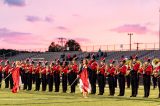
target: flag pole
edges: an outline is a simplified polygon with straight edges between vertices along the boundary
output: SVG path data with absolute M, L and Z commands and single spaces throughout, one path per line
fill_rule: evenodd
M 13 73 L 11 73 L 7 75 L 4 79 L 4 82 L 9 76 Z M 0 85 L 2 83 L 1 81 Z
M 71 86 L 76 82 L 79 77 L 77 77 L 72 83 L 70 86 Z

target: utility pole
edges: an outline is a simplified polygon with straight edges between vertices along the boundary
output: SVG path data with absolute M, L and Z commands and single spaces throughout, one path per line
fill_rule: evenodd
M 139 44 L 143 44 L 144 43 L 140 43 L 136 42 L 138 43 L 133 43 L 137 45 L 137 52 L 139 49 Z
M 133 33 L 128 33 L 129 37 L 130 35 L 130 41 L 129 39 L 130 43 L 129 41 L 130 45 L 130 52 L 132 50 L 131 46 L 132 38 Z
M 62 38 L 58 38 L 59 41 L 58 41 L 61 45 L 63 48 L 65 41 L 66 43 L 66 38 L 60 37 Z

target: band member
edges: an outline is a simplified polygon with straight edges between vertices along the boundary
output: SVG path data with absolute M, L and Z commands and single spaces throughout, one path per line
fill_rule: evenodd
M 91 87 L 89 81 L 88 75 L 89 69 L 88 71 L 89 67 L 88 69 L 88 63 L 87 59 L 84 59 L 82 64 L 80 68 L 80 71 L 78 73 L 78 77 L 80 78 L 79 82 L 80 80 L 80 89 L 82 93 L 84 98 L 87 98 L 88 94 L 91 90 Z
M 2 81 L 2 69 L 3 71 L 2 61 L 0 61 L 0 87 L 1 89 Z
M 53 90 L 53 73 L 52 66 L 54 66 L 54 63 L 51 63 L 49 67 L 48 65 L 47 72 L 46 73 L 48 82 L 49 92 L 52 92 Z
M 89 80 L 91 84 L 91 94 L 95 94 L 96 92 L 96 86 L 97 74 L 97 70 L 98 64 L 95 60 L 95 56 L 93 54 L 92 59 L 89 63 L 90 70 L 89 71 Z
M 71 92 L 69 93 L 75 93 L 77 82 L 78 81 L 75 81 L 77 77 L 78 70 L 78 66 L 73 58 L 72 63 L 69 67 L 69 69 L 70 69 L 68 74 L 69 84 L 70 86 L 72 84 L 71 88 Z
M 40 74 L 41 70 L 41 62 L 38 62 L 38 63 L 35 69 L 35 91 L 39 91 L 40 90 L 41 78 Z
M 112 60 L 111 59 L 109 67 L 107 69 L 108 82 L 109 86 L 109 92 L 110 92 L 109 96 L 114 96 L 115 92 L 115 77 L 114 77 L 116 73 L 115 62 L 116 61 Z
M 55 88 L 55 92 L 59 92 L 60 80 L 60 72 L 61 68 L 59 58 L 56 62 L 56 65 L 54 67 L 54 76 Z
M 156 78 L 157 76 L 158 84 L 159 94 L 158 98 L 160 98 L 160 60 L 159 60 L 155 62 L 155 64 L 153 72 L 153 74 Z
M 148 98 L 150 91 L 151 75 L 152 71 L 153 71 L 153 67 L 151 63 L 151 60 L 149 59 L 148 58 L 147 62 L 144 63 L 143 70 L 143 77 L 144 91 L 144 97 Z
M 34 68 L 34 61 L 32 61 L 30 65 L 28 67 L 28 90 L 32 90 L 32 76 Z
M 25 64 L 24 67 L 24 73 L 25 71 L 24 76 L 24 86 L 23 90 L 27 90 L 28 86 L 28 77 L 29 69 L 28 71 L 29 67 L 29 59 L 27 59 Z
M 17 63 L 13 62 L 11 67 L 10 68 L 8 72 L 10 74 L 12 74 L 12 73 L 15 69 L 16 68 L 16 64 Z M 9 78 L 10 85 L 10 89 L 14 88 L 13 87 L 13 80 L 12 75 L 10 75 Z
M 153 89 L 157 88 L 157 76 L 156 78 L 153 74 L 152 76 L 153 88 Z
M 15 64 L 14 62 L 14 67 L 11 72 L 12 73 L 13 83 L 14 81 L 14 86 L 12 90 L 13 93 L 17 93 L 19 91 L 20 87 L 20 85 L 19 85 L 21 81 L 20 79 L 21 65 L 21 64 L 18 60 Z
M 131 66 L 132 64 L 131 69 L 131 73 L 130 71 L 131 79 L 131 87 L 132 93 L 130 97 L 136 97 L 138 93 L 138 72 L 140 67 L 140 63 L 137 62 L 138 57 L 136 56 L 137 57 L 132 57 L 132 61 Z
M 47 71 L 48 62 L 45 62 L 41 71 L 40 74 L 42 78 L 42 91 L 46 91 L 47 82 L 46 77 L 46 69 Z
M 35 84 L 35 72 L 36 70 L 35 69 L 37 68 L 33 67 L 32 74 L 32 83 Z M 34 64 L 33 65 L 34 67 Z
M 105 58 L 102 58 L 101 61 L 100 65 L 98 69 L 98 77 L 97 75 L 99 89 L 99 94 L 97 95 L 103 95 L 104 91 L 105 84 L 106 80 L 105 73 L 106 75 L 106 67 L 105 62 Z
M 9 65 L 9 61 L 7 60 L 5 64 L 5 67 L 3 68 L 3 71 L 4 71 L 4 78 L 6 78 L 5 80 L 5 88 L 9 88 L 10 76 L 8 77 L 9 74 L 9 70 L 10 70 L 10 65 Z M 7 77 L 7 78 L 6 77 Z
M 69 75 L 67 75 L 69 71 L 69 69 L 68 65 L 66 61 L 64 61 L 62 65 L 62 85 L 63 93 L 66 93 L 67 89 L 67 76 Z
M 124 96 L 125 92 L 125 75 L 127 70 L 127 66 L 125 65 L 126 61 L 127 60 L 123 59 L 120 61 L 120 66 L 118 67 L 118 71 L 117 76 L 118 74 L 119 87 L 120 91 L 118 96 Z
M 24 72 L 25 74 L 24 70 L 25 66 L 25 62 L 21 61 L 20 65 L 21 67 L 21 72 L 20 73 L 22 84 L 24 84 Z

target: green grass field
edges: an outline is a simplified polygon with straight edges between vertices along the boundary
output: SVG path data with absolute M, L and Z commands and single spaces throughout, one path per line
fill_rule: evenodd
M 61 93 L 50 92 L 46 91 L 47 92 L 38 91 L 40 92 L 32 91 L 26 91 L 20 90 L 18 93 L 14 94 L 9 90 L 11 89 L 3 89 L 5 88 L 0 89 L 0 106 L 6 106 L 4 105 L 11 106 L 160 106 L 160 99 L 157 99 L 158 93 L 158 88 L 154 90 L 152 88 L 151 90 L 150 97 L 148 98 L 143 98 L 143 89 L 142 85 L 139 89 L 139 93 L 138 97 L 134 98 L 129 98 L 131 91 L 130 89 L 126 89 L 126 93 L 124 97 L 119 97 L 117 96 L 119 91 L 118 87 L 116 90 L 116 95 L 113 97 L 107 96 L 109 92 L 108 88 L 106 86 L 105 90 L 105 94 L 103 96 L 95 95 L 89 95 L 89 98 L 83 98 L 81 93 L 80 92 L 78 86 L 76 94 L 64 93 L 59 92 Z M 68 89 L 68 93 L 70 90 L 71 89 Z

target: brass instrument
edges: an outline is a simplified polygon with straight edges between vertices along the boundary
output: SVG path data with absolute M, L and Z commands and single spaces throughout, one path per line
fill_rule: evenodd
M 121 69 L 123 65 L 119 64 L 121 65 L 117 66 L 116 70 L 116 74 L 119 75 L 120 73 L 120 69 Z
M 138 71 L 138 73 L 140 73 L 140 69 L 143 65 L 141 61 L 139 60 L 138 60 L 134 62 L 132 60 L 131 71 L 136 63 L 140 64 Z
M 154 68 L 160 66 L 160 59 L 156 58 L 152 60 L 152 64 Z
M 153 75 L 154 77 L 158 77 L 159 76 L 159 72 L 154 69 L 153 71 Z
M 157 67 L 160 66 L 160 59 L 156 58 L 152 60 L 152 64 L 154 69 L 153 71 L 153 75 L 154 77 L 158 77 L 159 75 L 159 71 L 156 70 Z
M 144 62 L 142 66 L 143 70 L 143 74 L 145 74 L 145 71 L 148 66 L 148 63 L 146 62 Z
M 101 69 L 104 65 L 105 66 L 105 64 L 101 65 L 98 65 L 97 68 L 97 74 L 101 73 L 100 72 L 100 67 Z M 105 72 L 106 72 L 106 68 L 105 67 Z
M 129 75 L 131 70 L 132 62 L 131 60 L 127 60 L 125 64 L 127 67 L 126 77 L 127 76 Z M 129 66 L 130 68 L 129 70 L 128 68 Z
M 40 68 L 39 73 L 41 79 L 42 77 L 42 68 Z

